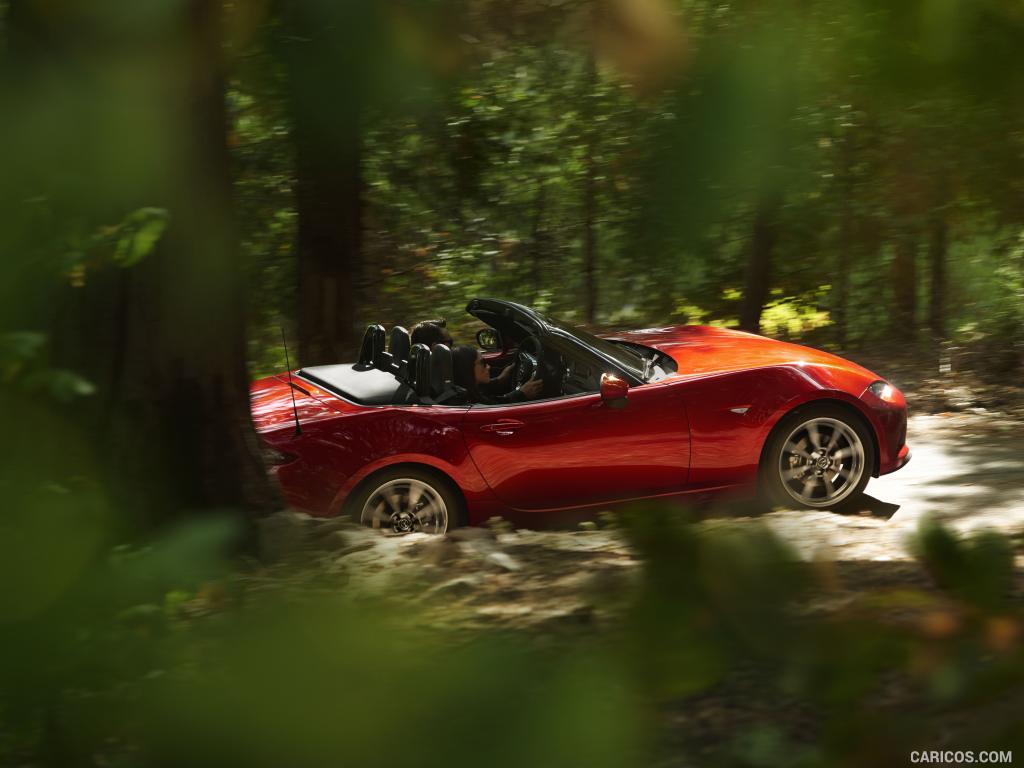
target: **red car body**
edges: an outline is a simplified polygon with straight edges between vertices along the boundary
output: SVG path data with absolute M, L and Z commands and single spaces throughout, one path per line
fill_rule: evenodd
M 601 507 L 634 500 L 755 488 L 763 450 L 774 426 L 789 412 L 813 401 L 837 403 L 864 419 L 875 446 L 873 476 L 894 472 L 910 459 L 906 439 L 906 403 L 900 391 L 887 386 L 884 399 L 868 388 L 880 378 L 859 365 L 821 351 L 719 327 L 685 326 L 629 332 L 608 338 L 652 348 L 670 357 L 677 368 L 656 381 L 629 386 L 625 407 L 610 408 L 597 391 L 507 405 L 366 405 L 349 401 L 296 371 L 292 388 L 285 373 L 252 383 L 252 416 L 259 435 L 279 457 L 274 470 L 289 504 L 317 516 L 338 515 L 355 488 L 379 471 L 399 465 L 427 466 L 451 479 L 463 495 L 470 525 L 498 516 L 528 525 L 553 512 Z M 296 435 L 295 412 L 302 432 Z

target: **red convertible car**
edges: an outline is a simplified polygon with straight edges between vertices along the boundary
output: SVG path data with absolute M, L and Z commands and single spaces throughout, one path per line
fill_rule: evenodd
M 538 399 L 498 405 L 473 404 L 452 381 L 452 352 L 444 345 L 411 347 L 407 331 L 397 328 L 369 327 L 357 363 L 309 367 L 255 381 L 251 390 L 253 419 L 289 504 L 317 516 L 350 515 L 364 524 L 397 532 L 439 532 L 499 516 L 527 525 L 555 512 L 601 507 L 632 500 L 757 488 L 779 505 L 832 509 L 861 493 L 870 477 L 893 472 L 908 462 L 906 403 L 900 391 L 861 366 L 817 350 L 718 327 L 686 326 L 637 331 L 601 338 L 520 305 L 495 299 L 474 299 L 466 310 L 487 326 L 476 337 L 494 370 L 513 363 L 516 382 L 539 376 L 544 385 Z

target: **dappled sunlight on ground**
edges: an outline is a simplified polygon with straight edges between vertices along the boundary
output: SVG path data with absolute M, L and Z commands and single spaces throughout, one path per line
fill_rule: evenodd
M 914 451 L 913 460 L 899 472 L 872 481 L 867 488 L 870 494 L 899 506 L 889 523 L 900 528 L 914 528 L 924 514 L 934 515 L 951 527 L 961 532 L 987 527 L 1009 532 L 1024 531 L 1024 424 L 1007 419 L 996 413 L 950 413 L 911 417 L 908 439 Z
M 960 533 L 986 527 L 1008 533 L 1024 532 L 1024 423 L 990 412 L 929 414 L 911 417 L 908 438 L 913 451 L 912 461 L 899 471 L 870 481 L 863 498 L 842 512 L 806 510 L 778 510 L 751 517 L 708 520 L 705 525 L 728 525 L 749 519 L 760 519 L 786 540 L 806 559 L 865 560 L 883 561 L 911 559 L 905 543 L 924 516 L 933 515 Z

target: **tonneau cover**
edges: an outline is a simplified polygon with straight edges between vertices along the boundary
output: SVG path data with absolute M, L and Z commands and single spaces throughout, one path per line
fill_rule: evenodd
M 298 375 L 348 400 L 365 405 L 415 404 L 418 400 L 412 389 L 398 379 L 394 374 L 363 365 L 343 364 L 306 367 L 298 371 Z

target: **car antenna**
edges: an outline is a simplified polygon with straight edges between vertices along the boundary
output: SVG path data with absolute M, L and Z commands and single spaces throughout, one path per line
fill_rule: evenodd
M 298 436 L 302 434 L 295 397 L 295 390 L 296 386 L 292 383 L 292 379 L 290 361 L 287 346 L 286 335 L 282 324 L 280 327 L 284 351 L 286 359 L 287 374 L 290 394 L 291 394 L 295 424 L 295 431 L 294 435 Z

